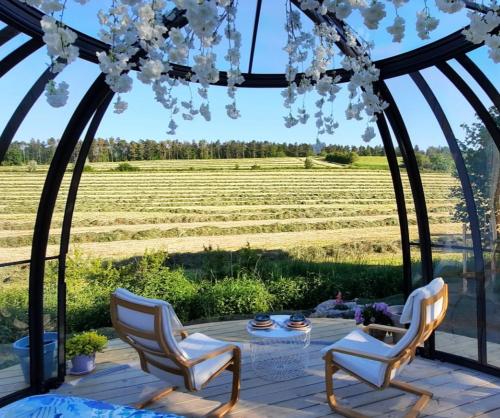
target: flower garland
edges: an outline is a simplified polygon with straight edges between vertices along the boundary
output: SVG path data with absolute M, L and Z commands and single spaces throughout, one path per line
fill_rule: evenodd
M 137 80 L 152 87 L 156 99 L 169 113 L 168 134 L 175 134 L 179 115 L 185 120 L 192 120 L 198 116 L 207 121 L 212 120 L 208 93 L 210 85 L 219 82 L 219 71 L 214 47 L 225 38 L 227 42 L 227 52 L 223 59 L 230 65 L 227 74 L 227 93 L 230 101 L 225 107 L 228 117 L 235 119 L 240 117 L 236 99 L 237 88 L 245 81 L 240 69 L 241 36 L 236 27 L 238 0 L 112 0 L 109 10 L 99 10 L 100 39 L 111 46 L 109 50 L 96 53 L 100 67 L 111 90 L 118 95 L 113 107 L 116 113 L 123 113 L 129 106 L 122 96 L 133 89 L 133 80 L 129 73 L 132 69 L 137 70 Z M 370 59 L 370 52 L 373 46 L 355 35 L 345 21 L 354 11 L 359 12 L 366 27 L 371 30 L 378 30 L 382 19 L 387 16 L 386 3 L 393 3 L 395 14 L 393 23 L 385 28 L 395 42 L 401 42 L 406 34 L 406 21 L 398 12 L 410 0 L 300 0 L 296 2 L 303 11 L 315 13 L 319 17 L 311 34 L 303 29 L 300 12 L 292 8 L 291 0 L 285 0 L 287 42 L 284 48 L 288 56 L 285 74 L 288 85 L 282 93 L 287 114 L 284 118 L 284 125 L 289 128 L 299 124 L 306 124 L 310 117 L 305 105 L 307 95 L 314 91 L 320 97 L 315 102 L 314 117 L 318 135 L 333 134 L 338 127 L 334 114 L 333 104 L 340 89 L 340 77 L 327 71 L 333 67 L 338 54 L 341 67 L 351 74 L 347 86 L 349 101 L 345 113 L 347 119 L 362 120 L 366 115 L 368 123 L 362 139 L 368 143 L 375 135 L 374 122 L 387 105 L 373 90 L 373 85 L 379 78 L 379 71 Z M 58 73 L 78 58 L 77 35 L 63 23 L 67 0 L 19 0 L 44 11 L 41 26 L 52 73 Z M 496 63 L 500 62 L 500 36 L 493 32 L 500 24 L 500 7 L 497 0 L 482 1 L 486 13 L 468 10 L 470 25 L 463 33 L 467 40 L 476 44 L 485 43 L 491 59 Z M 430 33 L 438 27 L 439 20 L 430 14 L 427 0 L 423 0 L 423 7 L 417 14 L 415 31 L 422 40 L 429 39 Z M 52 79 L 46 84 L 45 93 L 48 103 L 55 108 L 65 106 L 69 96 L 69 85 L 64 81 L 57 83 Z M 442 13 L 457 13 L 465 7 L 464 0 L 434 0 L 437 7 Z M 337 51 L 335 46 L 342 39 L 336 28 L 323 18 L 336 18 L 343 26 L 343 39 L 351 53 L 347 55 Z M 170 76 L 174 64 L 186 65 L 192 61 L 192 72 L 185 79 Z M 189 88 L 190 100 L 179 103 L 174 94 L 175 88 Z M 199 84 L 194 98 L 191 81 Z M 89 0 L 73 0 L 84 6 Z M 223 26 L 224 37 L 218 33 Z

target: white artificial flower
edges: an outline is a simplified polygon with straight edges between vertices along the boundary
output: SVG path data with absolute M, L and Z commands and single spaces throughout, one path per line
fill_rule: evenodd
M 473 12 L 469 11 L 467 15 L 470 20 L 470 27 L 462 32 L 470 42 L 477 44 L 484 42 L 490 32 L 496 28 L 500 23 L 500 16 L 496 13 L 494 11 L 490 11 L 485 14 L 477 12 Z
M 431 17 L 426 9 L 423 10 L 417 13 L 416 28 L 418 36 L 423 40 L 430 39 L 429 33 L 437 28 L 438 24 L 439 24 L 439 20 L 433 17 Z
M 369 142 L 376 136 L 374 128 L 372 126 L 368 126 L 362 136 L 363 141 L 368 143 Z
M 137 78 L 141 81 L 146 84 L 150 84 L 150 83 L 160 79 L 165 68 L 164 63 L 160 60 L 153 60 L 155 59 L 145 60 L 141 59 L 141 63 L 140 70 L 137 75 Z
M 45 87 L 45 95 L 49 104 L 53 107 L 57 108 L 65 106 L 67 102 L 69 95 L 69 90 L 68 92 L 69 85 L 64 81 L 57 84 L 54 80 L 50 80 Z
M 234 102 L 229 104 L 228 104 L 225 106 L 227 115 L 232 119 L 237 119 L 241 116 L 239 111 L 236 107 L 236 103 Z
M 436 0 L 436 5 L 438 9 L 446 13 L 455 13 L 461 10 L 465 5 L 465 3 L 461 0 Z
M 169 130 L 167 133 L 169 135 L 174 135 L 178 126 L 173 119 L 171 119 L 168 126 Z
M 385 6 L 382 2 L 378 1 L 373 1 L 368 7 L 361 9 L 361 13 L 364 19 L 364 23 L 367 28 L 372 29 L 377 29 L 380 21 L 386 16 Z
M 290 128 L 298 124 L 298 119 L 294 118 L 290 113 L 288 116 L 284 117 L 285 123 L 285 127 Z
M 485 40 L 485 44 L 489 47 L 489 49 L 488 53 L 490 58 L 496 63 L 500 63 L 500 36 L 498 35 L 488 35 Z
M 393 25 L 387 27 L 387 32 L 393 36 L 392 42 L 401 42 L 404 37 L 405 27 L 405 19 L 399 16 L 396 16 Z
M 123 113 L 128 107 L 128 103 L 122 100 L 121 99 L 119 95 L 118 97 L 114 104 L 114 113 L 119 114 Z
M 199 111 L 199 112 L 206 121 L 210 121 L 211 119 L 211 113 L 208 104 L 204 103 L 205 104 L 201 104 Z

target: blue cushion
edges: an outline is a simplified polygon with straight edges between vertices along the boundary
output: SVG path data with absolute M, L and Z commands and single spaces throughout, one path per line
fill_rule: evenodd
M 0 417 L 5 418 L 30 418 L 34 417 L 55 418 L 70 418 L 79 417 L 120 418 L 129 417 L 140 418 L 178 418 L 178 415 L 145 410 L 138 410 L 131 407 L 110 404 L 105 402 L 71 396 L 67 396 L 51 394 L 28 397 L 15 402 L 0 409 Z

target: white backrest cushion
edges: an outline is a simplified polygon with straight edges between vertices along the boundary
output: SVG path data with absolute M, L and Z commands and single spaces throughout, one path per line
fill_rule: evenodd
M 422 300 L 427 299 L 439 293 L 445 284 L 441 277 L 435 279 L 430 283 L 413 291 L 410 295 L 404 307 L 402 316 L 401 317 L 401 323 L 411 323 L 409 328 L 401 340 L 392 348 L 388 354 L 389 357 L 393 357 L 397 355 L 407 347 L 413 340 L 416 336 L 418 332 L 420 324 L 420 313 Z M 426 320 L 427 324 L 438 318 L 442 311 L 443 307 L 443 299 L 441 298 L 433 304 L 427 307 Z
M 187 359 L 187 355 L 177 342 L 174 333 L 174 329 L 182 325 L 170 304 L 165 301 L 142 297 L 122 288 L 118 288 L 113 294 L 120 299 L 144 306 L 149 308 L 159 306 L 161 307 L 163 330 L 162 330 L 164 338 L 171 353 L 177 356 Z M 117 316 L 120 321 L 129 326 L 147 332 L 154 332 L 155 328 L 154 319 L 154 315 L 143 313 L 118 305 L 117 312 Z M 139 343 L 148 348 L 158 350 L 161 348 L 156 341 L 130 336 Z

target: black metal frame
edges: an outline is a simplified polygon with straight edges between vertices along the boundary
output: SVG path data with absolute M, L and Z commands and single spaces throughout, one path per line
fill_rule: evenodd
M 389 164 L 400 226 L 403 267 L 403 294 L 408 295 L 412 289 L 411 246 L 418 246 L 421 254 L 423 279 L 427 283 L 433 278 L 432 249 L 440 246 L 432 243 L 424 191 L 412 143 L 400 111 L 385 81 L 390 78 L 409 75 L 426 99 L 440 125 L 452 153 L 464 193 L 472 231 L 472 247 L 456 248 L 474 251 L 476 279 L 478 279 L 478 339 L 479 361 L 474 361 L 436 350 L 433 339 L 425 346 L 424 355 L 457 363 L 498 375 L 500 368 L 488 365 L 486 355 L 484 288 L 484 262 L 476 210 L 473 193 L 463 159 L 446 116 L 435 94 L 418 71 L 435 66 L 448 78 L 471 105 L 489 131 L 500 151 L 500 130 L 477 95 L 446 61 L 456 59 L 479 85 L 497 108 L 500 104 L 500 96 L 492 83 L 466 53 L 480 47 L 467 41 L 460 30 L 437 41 L 411 51 L 374 62 L 380 72 L 380 81 L 373 87 L 390 105 L 376 121 Z M 61 383 L 65 374 L 65 359 L 64 355 L 66 294 L 65 283 L 66 256 L 68 252 L 73 214 L 85 160 L 99 125 L 112 99 L 113 95 L 101 74 L 85 94 L 68 123 L 50 166 L 40 200 L 34 231 L 31 259 L 0 264 L 0 268 L 14 265 L 30 263 L 29 323 L 31 359 L 31 386 L 0 400 L 0 406 L 20 397 L 42 392 Z M 0 0 L 0 20 L 7 24 L 0 32 L 0 46 L 22 33 L 31 38 L 0 61 L 0 77 L 43 46 L 40 22 L 41 12 L 16 0 Z M 58 377 L 47 381 L 43 380 L 43 280 L 46 260 L 59 260 L 58 281 Z M 56 201 L 67 166 L 85 127 L 90 122 L 73 171 L 67 198 L 62 228 L 59 255 L 46 258 L 50 226 Z M 0 135 L 0 162 L 2 161 L 19 127 L 43 91 L 46 82 L 56 77 L 48 69 L 42 73 L 19 104 Z M 284 74 L 257 74 L 252 72 L 262 0 L 257 0 L 248 74 L 244 74 L 245 80 L 241 88 L 282 88 L 288 85 Z M 419 243 L 410 242 L 409 230 L 401 170 L 399 166 L 389 125 L 401 152 L 411 188 L 418 223 Z M 108 50 L 110 46 L 76 30 L 78 36 L 77 45 L 80 50 L 80 58 L 97 64 L 96 52 Z M 355 55 L 355 51 L 347 45 L 345 24 L 330 13 L 323 16 L 307 10 L 306 15 L 316 23 L 325 22 L 336 27 L 341 37 L 337 45 L 344 54 Z M 183 12 L 175 10 L 164 20 L 169 27 L 183 27 L 187 22 Z M 171 76 L 186 77 L 191 68 L 172 64 Z M 352 74 L 342 69 L 328 71 L 340 76 L 342 82 L 347 82 Z M 466 7 L 482 12 L 487 11 L 477 3 L 466 1 Z M 227 85 L 227 73 L 221 72 L 217 85 Z M 138 53 L 132 61 L 137 62 L 142 53 Z M 299 5 L 297 0 L 291 0 L 295 7 Z M 302 74 L 297 74 L 297 80 L 301 80 Z

